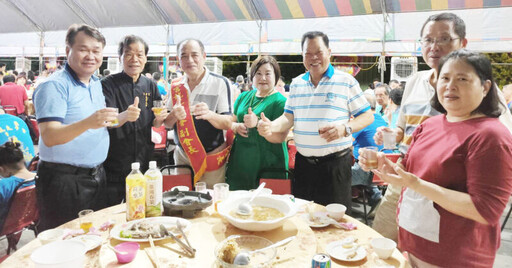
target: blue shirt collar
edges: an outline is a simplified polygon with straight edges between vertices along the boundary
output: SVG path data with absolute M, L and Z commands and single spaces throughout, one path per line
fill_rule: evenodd
M 330 63 L 328 67 L 328 68 L 324 74 L 323 77 L 328 77 L 329 79 L 332 78 L 332 77 L 334 73 L 334 68 Z M 303 80 L 308 81 L 310 80 L 310 73 L 309 71 L 304 74 L 302 78 Z
M 76 85 L 81 85 L 86 86 L 78 77 L 75 71 L 70 67 L 68 63 L 66 63 L 65 68 L 66 71 L 69 72 L 69 73 L 73 79 L 73 83 Z M 100 80 L 95 76 L 96 75 L 92 75 L 90 80 L 93 80 L 89 82 Z

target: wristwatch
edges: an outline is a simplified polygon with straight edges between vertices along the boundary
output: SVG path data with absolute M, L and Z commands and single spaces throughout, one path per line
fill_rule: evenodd
M 345 123 L 343 124 L 345 128 L 345 137 L 347 137 L 351 135 L 352 133 L 352 128 L 347 124 L 349 123 Z

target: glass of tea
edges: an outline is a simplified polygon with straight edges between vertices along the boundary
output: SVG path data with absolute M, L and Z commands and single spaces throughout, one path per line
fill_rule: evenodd
M 377 169 L 378 167 L 377 153 L 379 152 L 378 147 L 374 146 L 368 146 L 363 148 L 366 150 L 364 152 L 366 160 L 366 164 L 369 169 Z
M 156 100 L 152 102 L 154 103 L 153 104 L 152 111 L 153 111 L 155 115 L 159 115 L 165 109 L 164 102 L 161 100 Z
M 87 209 L 79 212 L 78 215 L 79 219 L 80 227 L 86 234 L 92 226 L 92 218 L 91 218 L 93 211 L 92 209 Z
M 110 125 L 113 127 L 119 125 L 119 121 L 117 116 L 115 119 L 110 121 Z M 115 109 L 115 112 L 118 113 L 119 109 L 114 107 L 110 107 L 108 108 Z

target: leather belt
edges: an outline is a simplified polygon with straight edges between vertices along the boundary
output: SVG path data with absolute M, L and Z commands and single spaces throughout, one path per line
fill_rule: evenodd
M 307 157 L 302 155 L 300 156 L 304 157 L 309 164 L 315 165 L 334 160 L 344 156 L 351 152 L 351 148 L 347 148 L 340 151 L 323 156 L 317 157 Z M 299 153 L 297 152 L 297 154 L 301 154 Z
M 94 176 L 98 173 L 98 171 L 101 166 L 101 164 L 97 166 L 92 168 L 88 168 L 80 167 L 72 165 L 60 163 L 56 163 L 44 161 L 40 161 L 39 166 L 42 167 L 56 170 L 57 171 L 69 174 L 83 174 L 87 175 Z

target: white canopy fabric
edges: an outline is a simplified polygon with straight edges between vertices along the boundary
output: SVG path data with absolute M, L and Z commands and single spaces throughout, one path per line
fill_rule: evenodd
M 150 46 L 149 56 L 163 56 L 168 49 L 171 55 L 175 55 L 175 45 L 181 40 L 191 37 L 199 39 L 206 45 L 206 52 L 210 55 L 236 55 L 257 54 L 259 50 L 265 54 L 300 54 L 300 38 L 305 31 L 316 30 L 325 32 L 331 40 L 330 46 L 334 55 L 381 55 L 382 51 L 387 56 L 419 55 L 420 45 L 418 41 L 420 28 L 427 17 L 440 11 L 394 13 L 388 13 L 386 29 L 386 42 L 383 48 L 384 15 L 376 14 L 330 17 L 256 21 L 246 20 L 182 24 L 169 24 L 173 21 L 169 16 L 169 1 L 162 0 L 0 0 L 0 15 L 3 19 L 0 29 L 0 56 L 19 57 L 56 57 L 65 55 L 65 31 L 72 23 L 86 23 L 99 28 L 106 38 L 107 44 L 104 52 L 105 56 L 117 56 L 117 43 L 126 35 L 134 34 L 142 37 Z M 468 48 L 479 52 L 512 52 L 512 7 L 503 7 L 449 10 L 459 15 L 466 22 L 467 28 Z M 257 18 L 259 14 L 254 14 L 254 10 L 249 10 L 248 16 Z M 252 1 L 235 0 L 246 4 Z M 196 1 L 187 0 L 188 5 Z M 259 24 L 261 22 L 261 41 Z

